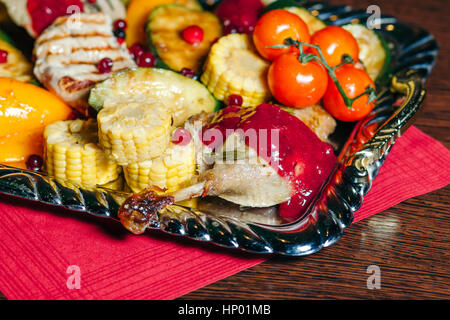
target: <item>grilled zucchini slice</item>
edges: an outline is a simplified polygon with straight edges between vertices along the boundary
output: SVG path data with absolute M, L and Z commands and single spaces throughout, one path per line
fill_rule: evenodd
M 317 31 L 321 29 L 326 27 L 326 24 L 316 16 L 305 8 L 300 6 L 298 2 L 291 0 L 283 0 L 279 1 L 275 1 L 268 5 L 265 11 L 269 11 L 277 9 L 283 9 L 295 14 L 301 18 L 305 22 L 308 27 L 309 31 L 311 35 Z
M 164 64 L 158 66 L 169 68 L 176 71 L 180 71 L 185 68 L 191 69 L 198 73 L 201 68 L 213 42 L 222 35 L 222 27 L 219 18 L 210 12 L 192 9 L 179 5 L 171 4 L 159 6 L 152 11 L 149 17 L 147 25 L 147 32 L 150 46 L 152 50 Z M 202 42 L 195 45 L 186 42 L 182 37 L 182 31 L 187 27 L 192 25 L 197 25 L 204 30 L 204 38 Z
M 22 52 L 17 49 L 1 37 L 0 42 L 0 49 L 8 52 L 8 57 L 6 63 L 0 64 L 0 77 L 14 78 L 14 79 L 25 82 L 33 81 L 32 70 L 32 65 L 22 53 Z
M 155 8 L 159 5 L 173 3 L 185 6 L 189 8 L 198 9 L 200 10 L 202 8 L 200 4 L 197 0 L 133 0 L 128 4 L 127 9 L 126 20 L 128 24 L 126 35 L 126 41 L 128 46 L 135 44 L 133 43 L 147 44 L 146 38 L 146 32 L 145 32 L 147 20 L 149 15 L 152 11 Z
M 373 81 L 378 80 L 385 72 L 388 68 L 390 63 L 390 52 L 384 39 L 374 31 L 360 24 L 350 24 L 342 26 L 356 38 L 359 48 L 359 59 L 363 64 L 366 70 L 366 71 Z
M 97 110 L 115 105 L 135 102 L 148 103 L 148 102 L 157 103 L 167 107 L 172 116 L 174 126 L 180 126 L 191 116 L 200 113 L 204 111 L 209 113 L 214 111 L 219 103 L 202 84 L 196 81 L 169 70 L 154 68 L 136 68 L 138 69 L 129 70 L 118 73 L 103 82 L 96 85 L 91 91 L 89 99 L 90 105 Z

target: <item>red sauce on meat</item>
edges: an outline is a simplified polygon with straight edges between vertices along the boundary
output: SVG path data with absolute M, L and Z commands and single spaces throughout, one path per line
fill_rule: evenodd
M 31 22 L 33 31 L 38 35 L 47 27 L 53 23 L 58 17 L 69 15 L 75 13 L 75 8 L 70 6 L 76 6 L 80 9 L 79 13 L 84 11 L 84 5 L 82 0 L 27 0 L 27 10 L 31 18 Z
M 265 160 L 285 179 L 289 181 L 292 189 L 292 196 L 290 200 L 280 205 L 279 214 L 286 221 L 292 221 L 302 216 L 330 174 L 336 162 L 336 158 L 330 145 L 322 141 L 301 121 L 287 112 L 274 105 L 268 104 L 263 104 L 257 107 L 242 107 L 230 106 L 217 113 L 213 121 L 203 129 L 203 143 L 214 149 L 222 143 L 208 138 L 208 130 L 215 129 L 219 130 L 225 137 L 232 133 L 229 129 L 241 129 L 245 132 L 250 129 L 260 132 L 265 129 L 267 133 L 267 142 L 258 138 L 255 145 L 249 138 L 246 142 L 248 146 L 256 150 L 259 156 Z M 271 136 L 271 130 L 278 130 L 278 135 Z

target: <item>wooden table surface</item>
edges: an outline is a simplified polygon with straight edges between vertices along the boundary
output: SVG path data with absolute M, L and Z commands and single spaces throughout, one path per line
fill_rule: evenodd
M 274 258 L 266 262 L 186 295 L 181 299 L 316 299 L 320 298 L 371 299 L 450 299 L 450 186 L 446 188 L 406 201 L 392 208 L 349 227 L 345 232 L 343 238 L 334 245 L 316 254 L 299 259 Z M 381 13 L 393 15 L 405 21 L 420 24 L 435 36 L 441 47 L 438 61 L 427 83 L 428 94 L 424 110 L 415 124 L 418 128 L 440 141 L 448 148 L 450 147 L 450 63 L 450 33 L 448 1 L 440 0 L 329 0 L 333 4 L 345 4 L 364 10 L 370 5 L 377 4 L 381 9 Z M 366 282 L 368 277 L 367 268 L 371 265 L 378 265 L 381 271 L 381 288 L 377 290 L 368 290 Z
M 297 259 L 275 258 L 247 270 L 186 295 L 180 299 L 318 299 L 323 298 L 368 299 L 450 299 L 450 186 L 440 190 L 408 200 L 384 212 L 371 217 L 347 228 L 342 239 L 336 244 L 313 255 Z M 450 148 L 450 108 L 448 102 L 450 98 L 450 37 L 448 18 L 450 11 L 445 0 L 329 0 L 334 4 L 348 4 L 355 8 L 365 9 L 370 5 L 376 4 L 381 8 L 382 13 L 396 16 L 402 20 L 420 24 L 436 37 L 441 47 L 441 51 L 435 68 L 427 83 L 428 94 L 424 111 L 417 120 L 416 126 Z M 381 273 L 381 289 L 368 290 L 366 283 L 368 277 L 367 268 L 372 265 L 380 266 Z

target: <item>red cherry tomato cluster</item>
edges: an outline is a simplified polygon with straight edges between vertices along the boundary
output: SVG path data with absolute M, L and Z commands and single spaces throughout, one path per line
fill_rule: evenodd
M 310 35 L 306 24 L 300 17 L 286 10 L 278 9 L 264 14 L 257 22 L 253 35 L 254 44 L 259 53 L 265 58 L 272 61 L 268 74 L 268 84 L 273 95 L 280 103 L 297 108 L 304 108 L 318 103 L 322 100 L 324 108 L 337 119 L 343 121 L 355 121 L 361 119 L 371 112 L 374 106 L 373 99 L 375 85 L 365 71 L 356 68 L 354 64 L 358 62 L 359 48 L 357 42 L 350 32 L 338 26 L 328 26 Z

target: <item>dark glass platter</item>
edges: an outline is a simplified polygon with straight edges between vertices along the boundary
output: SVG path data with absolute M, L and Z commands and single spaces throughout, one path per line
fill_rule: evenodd
M 361 207 L 363 201 L 394 143 L 410 125 L 421 108 L 425 97 L 424 83 L 434 65 L 439 48 L 433 37 L 419 26 L 402 22 L 391 16 L 381 15 L 377 32 L 382 35 L 391 51 L 391 61 L 381 78 L 377 80 L 378 96 L 376 107 L 370 115 L 355 124 L 339 124 L 332 138 L 339 151 L 338 163 L 317 197 L 303 217 L 292 223 L 280 225 L 266 225 L 225 216 L 211 215 L 195 209 L 174 205 L 160 211 L 148 229 L 158 229 L 170 234 L 254 253 L 299 256 L 311 254 L 338 241 L 346 228 L 352 223 L 356 211 Z M 46 175 L 16 168 L 0 165 L 0 193 L 41 203 L 48 204 L 103 218 L 118 220 L 117 213 L 120 206 L 129 194 L 106 189 L 86 186 L 80 187 L 65 181 L 60 181 Z M 348 6 L 333 6 L 320 2 L 304 2 L 303 6 L 315 14 L 327 24 L 340 25 L 351 23 L 365 24 L 371 15 L 362 10 L 354 10 Z M 26 50 L 27 41 L 23 41 Z

